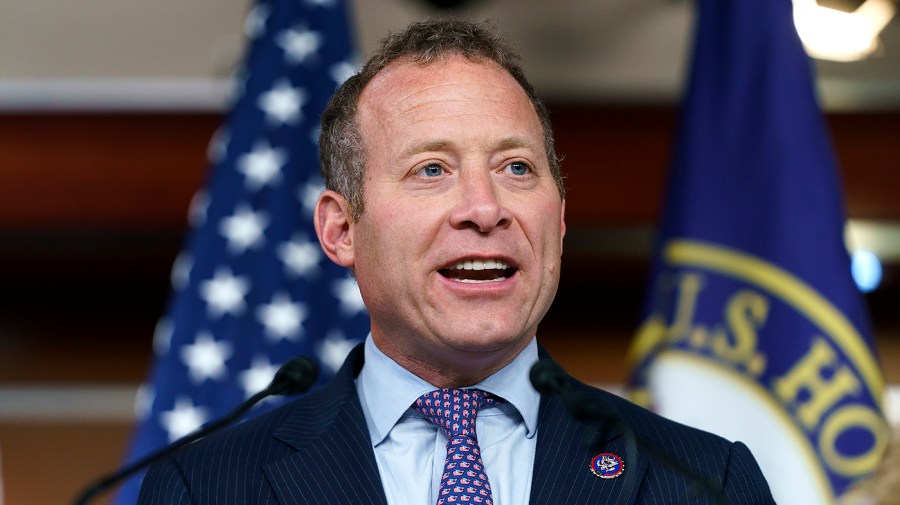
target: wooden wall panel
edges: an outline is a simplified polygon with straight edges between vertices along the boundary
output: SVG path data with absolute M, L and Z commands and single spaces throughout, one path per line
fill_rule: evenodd
M 73 502 L 90 482 L 117 469 L 122 463 L 127 445 L 132 433 L 132 426 L 125 422 L 70 422 L 58 421 L 48 422 L 39 421 L 0 421 L 0 438 L 3 442 L 3 497 L 5 505 L 65 505 Z M 107 505 L 111 503 L 116 487 L 109 491 L 95 496 L 92 505 Z
M 554 125 L 558 154 L 563 157 L 562 166 L 566 176 L 567 198 L 566 218 L 569 226 L 588 228 L 637 224 L 654 224 L 659 215 L 672 134 L 674 130 L 675 112 L 670 109 L 624 108 L 604 108 L 571 105 L 552 108 L 551 119 Z
M 829 125 L 843 179 L 848 213 L 851 217 L 884 220 L 900 220 L 900 113 L 836 114 L 829 117 Z
M 206 174 L 206 147 L 221 118 L 216 114 L 159 113 L 149 114 L 72 114 L 0 115 L 0 230 L 14 228 L 118 228 L 125 227 L 179 229 L 184 225 L 188 202 Z M 591 227 L 654 223 L 658 217 L 677 116 L 674 108 L 606 107 L 594 105 L 561 104 L 550 107 L 568 187 L 567 217 L 572 227 Z M 845 114 L 828 117 L 846 189 L 848 211 L 853 218 L 900 219 L 900 199 L 895 196 L 900 183 L 897 140 L 900 136 L 900 113 L 860 115 Z
M 669 162 L 674 140 L 678 111 L 673 108 L 627 108 L 569 104 L 551 107 L 559 152 L 564 156 L 563 167 L 567 175 L 568 196 L 567 219 L 570 225 L 590 227 L 638 224 L 655 224 L 659 216 Z M 863 114 L 855 113 L 837 113 L 826 116 L 841 177 L 843 181 L 847 211 L 852 218 L 900 221 L 900 143 L 900 112 Z
M 110 114 L 46 114 L 0 116 L 0 228 L 80 228 L 101 229 L 131 227 L 181 228 L 185 223 L 189 201 L 201 182 L 206 170 L 206 146 L 219 121 L 217 115 L 179 114 Z

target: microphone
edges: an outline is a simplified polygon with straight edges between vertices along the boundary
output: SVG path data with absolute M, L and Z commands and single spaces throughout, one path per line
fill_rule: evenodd
M 570 387 L 567 374 L 559 365 L 552 360 L 548 359 L 541 359 L 530 368 L 529 378 L 534 388 L 541 394 L 564 394 Z
M 267 387 L 250 397 L 226 415 L 205 425 L 200 429 L 175 441 L 116 471 L 100 478 L 89 484 L 73 503 L 75 505 L 86 505 L 94 496 L 151 464 L 173 453 L 177 450 L 222 428 L 235 420 L 264 398 L 275 395 L 294 395 L 302 393 L 312 387 L 319 375 L 318 365 L 311 358 L 299 356 L 292 359 L 283 364 Z
M 699 488 L 710 493 L 718 505 L 727 505 L 728 501 L 723 492 L 706 479 L 688 470 L 672 458 L 658 450 L 654 446 L 638 436 L 630 425 L 626 423 L 618 413 L 584 393 L 576 393 L 571 390 L 571 377 L 555 361 L 545 357 L 533 365 L 529 374 L 530 383 L 541 395 L 555 395 L 559 397 L 567 409 L 574 418 L 583 422 L 597 425 L 598 430 L 605 431 L 609 425 L 624 433 L 626 450 L 634 460 L 638 459 L 638 448 L 643 449 L 688 478 L 695 488 Z M 632 487 L 634 474 L 626 472 L 626 481 L 623 488 L 628 490 Z
M 256 394 L 266 393 L 263 397 L 271 395 L 292 395 L 301 394 L 311 388 L 318 378 L 319 374 L 319 369 L 316 363 L 311 359 L 307 357 L 300 356 L 292 359 L 283 364 L 277 372 L 268 387 L 261 392 Z

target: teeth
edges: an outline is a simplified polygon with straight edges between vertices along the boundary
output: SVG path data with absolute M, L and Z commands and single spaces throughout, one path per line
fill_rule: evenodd
M 457 263 L 454 268 L 458 270 L 474 270 L 497 269 L 505 269 L 509 267 L 503 262 L 499 260 L 465 260 Z

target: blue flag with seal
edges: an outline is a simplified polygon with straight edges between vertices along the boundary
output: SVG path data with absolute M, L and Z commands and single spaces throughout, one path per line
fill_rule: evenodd
M 321 188 L 317 142 L 321 112 L 337 87 L 357 70 L 355 49 L 347 11 L 342 1 L 258 0 L 248 14 L 245 26 L 248 41 L 235 99 L 211 145 L 208 177 L 191 204 L 189 233 L 183 250 L 173 267 L 171 300 L 154 336 L 155 364 L 139 400 L 139 421 L 128 458 L 131 462 L 226 414 L 250 396 L 266 387 L 281 364 L 297 354 L 312 357 L 320 362 L 320 382 L 331 376 L 353 345 L 365 338 L 370 324 L 355 281 L 321 252 L 312 222 L 312 211 Z M 140 476 L 127 481 L 117 493 L 117 504 L 135 504 Z M 255 407 L 246 417 L 255 416 L 284 402 L 285 398 L 274 398 Z
M 813 67 L 795 31 L 790 0 L 699 0 L 692 60 L 642 320 L 631 349 L 631 399 L 666 416 L 746 443 L 756 456 L 778 503 L 828 504 L 878 465 L 887 440 L 887 424 L 882 411 L 883 379 L 875 353 L 865 301 L 852 280 L 849 257 L 844 240 L 845 214 L 838 170 L 814 86 Z

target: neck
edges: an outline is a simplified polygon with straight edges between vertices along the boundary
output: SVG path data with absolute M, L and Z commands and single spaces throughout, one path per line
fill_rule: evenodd
M 478 350 L 472 351 L 449 349 L 430 353 L 423 356 L 416 353 L 403 352 L 389 341 L 377 338 L 373 332 L 373 340 L 381 351 L 411 373 L 438 388 L 459 388 L 473 386 L 501 369 L 514 360 L 531 340 L 526 340 L 517 346 L 491 350 Z

